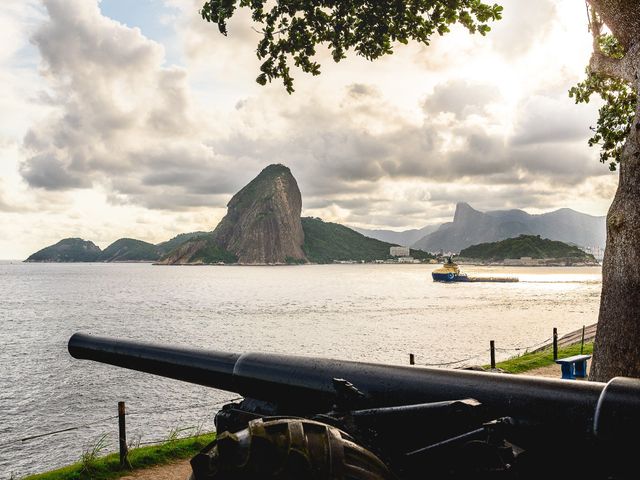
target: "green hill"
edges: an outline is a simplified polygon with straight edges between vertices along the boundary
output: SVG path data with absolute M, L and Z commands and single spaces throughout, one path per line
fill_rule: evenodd
M 218 246 L 215 237 L 212 233 L 199 235 L 181 243 L 175 248 L 161 258 L 158 263 L 167 265 L 178 264 L 220 264 L 218 263 L 232 264 L 238 262 L 238 257 L 232 253 Z
M 100 261 L 101 249 L 90 241 L 86 241 L 80 238 L 68 238 L 62 240 L 55 244 L 42 249 L 28 257 L 25 261 L 28 262 L 93 262 Z
M 304 217 L 301 220 L 305 238 L 303 249 L 308 261 L 318 263 L 330 263 L 334 261 L 368 261 L 390 259 L 389 250 L 392 244 L 368 237 L 340 224 L 325 222 L 318 218 Z M 421 259 L 434 258 L 430 254 L 417 250 L 411 250 L 411 255 L 415 258 Z
M 209 235 L 210 232 L 197 231 L 197 232 L 186 233 L 180 234 L 174 237 L 167 241 L 159 243 L 155 246 L 160 250 L 161 255 L 165 255 L 179 246 L 188 241 L 194 239 L 204 236 Z
M 464 249 L 460 253 L 460 257 L 470 258 L 484 260 L 493 260 L 498 261 L 506 259 L 518 259 L 522 257 L 530 257 L 534 259 L 571 259 L 576 261 L 595 262 L 595 258 L 591 255 L 586 253 L 578 248 L 559 241 L 544 239 L 539 236 L 529 235 L 520 235 L 520 236 L 496 242 L 477 244 Z
M 104 250 L 100 256 L 100 261 L 107 262 L 157 261 L 160 257 L 160 252 L 158 247 L 150 243 L 135 239 L 127 238 L 122 238 L 115 241 Z

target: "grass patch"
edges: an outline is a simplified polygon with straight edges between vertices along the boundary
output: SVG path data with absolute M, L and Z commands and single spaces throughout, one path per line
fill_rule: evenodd
M 152 466 L 168 463 L 174 460 L 189 458 L 197 453 L 206 445 L 215 439 L 215 432 L 195 437 L 182 439 L 171 439 L 160 445 L 141 447 L 130 450 L 129 457 L 133 470 L 146 468 Z M 102 480 L 115 479 L 129 474 L 131 470 L 120 470 L 119 463 L 119 453 L 114 453 L 103 457 L 91 458 L 87 463 L 86 452 L 82 456 L 83 461 L 57 470 L 26 477 L 22 480 Z M 89 451 L 93 452 L 95 448 Z
M 496 367 L 501 369 L 508 373 L 516 374 L 542 367 L 555 364 L 553 357 L 553 350 L 550 348 L 539 352 L 531 353 L 527 353 L 522 355 L 496 364 Z M 562 358 L 580 354 L 580 344 L 575 344 L 570 346 L 558 349 L 558 358 Z M 585 342 L 583 354 L 592 354 L 593 348 L 593 342 Z M 488 369 L 488 366 L 483 367 Z

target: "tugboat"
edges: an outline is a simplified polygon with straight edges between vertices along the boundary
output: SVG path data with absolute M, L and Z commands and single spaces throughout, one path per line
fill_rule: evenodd
M 474 277 L 469 277 L 466 273 L 462 273 L 456 263 L 455 264 L 450 256 L 443 266 L 433 271 L 432 274 L 433 281 L 438 282 L 484 282 L 507 283 L 517 282 L 520 280 L 516 277 L 490 277 L 486 276 Z
M 443 266 L 437 269 L 432 272 L 433 281 L 440 282 L 464 282 L 469 281 L 467 274 L 461 273 L 459 268 L 457 264 L 453 262 L 451 257 L 449 257 Z

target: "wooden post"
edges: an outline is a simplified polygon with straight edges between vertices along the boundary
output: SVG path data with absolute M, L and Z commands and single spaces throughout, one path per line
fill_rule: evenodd
M 582 330 L 581 347 L 580 353 L 582 356 L 583 352 L 584 346 L 585 330 L 585 327 L 583 324 Z
M 126 469 L 131 469 L 131 465 L 128 458 L 128 449 L 126 437 L 126 425 L 125 421 L 126 415 L 125 402 L 120 401 L 122 402 L 118 402 L 118 410 L 119 432 L 119 444 L 120 466 L 121 469 L 128 468 Z
M 410 365 L 415 365 L 415 357 L 413 353 L 410 353 L 409 355 L 409 359 Z
M 558 359 L 558 338 L 557 329 L 555 326 L 553 329 L 553 357 L 554 361 Z
M 490 342 L 490 353 L 491 369 L 495 369 L 496 368 L 495 355 L 495 342 L 496 341 L 492 340 Z

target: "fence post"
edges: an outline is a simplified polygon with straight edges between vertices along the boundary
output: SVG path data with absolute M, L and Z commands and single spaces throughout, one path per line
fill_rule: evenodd
M 492 340 L 490 342 L 490 355 L 491 369 L 495 369 L 496 368 L 495 355 L 495 342 L 496 341 Z
M 585 325 L 583 325 L 582 330 L 581 346 L 580 353 L 582 356 L 584 347 L 585 331 Z
M 128 449 L 126 437 L 126 425 L 125 421 L 126 415 L 125 402 L 121 401 L 122 402 L 118 402 L 118 412 L 119 434 L 119 445 L 120 465 L 121 470 L 125 468 L 131 469 L 131 465 L 128 458 Z
M 413 353 L 410 353 L 409 356 L 409 361 L 410 365 L 415 365 L 415 357 Z
M 557 329 L 555 326 L 553 329 L 553 357 L 554 361 L 558 359 L 558 338 Z

